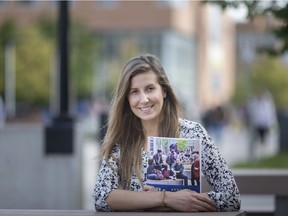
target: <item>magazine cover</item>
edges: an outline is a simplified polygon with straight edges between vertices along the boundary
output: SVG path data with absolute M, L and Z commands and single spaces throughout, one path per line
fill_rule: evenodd
M 147 170 L 145 174 L 146 180 L 145 184 L 153 186 L 160 190 L 166 189 L 168 191 L 176 191 L 184 189 L 189 189 L 197 192 L 201 192 L 201 165 L 200 140 L 198 139 L 177 138 L 157 137 L 148 137 L 147 149 L 149 156 Z

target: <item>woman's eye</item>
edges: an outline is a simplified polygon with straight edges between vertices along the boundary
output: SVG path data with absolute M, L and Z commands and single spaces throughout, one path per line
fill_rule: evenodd
M 130 91 L 130 94 L 137 94 L 137 90 L 132 90 L 134 91 Z

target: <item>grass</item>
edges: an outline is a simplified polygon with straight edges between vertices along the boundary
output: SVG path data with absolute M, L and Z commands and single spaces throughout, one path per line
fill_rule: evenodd
M 288 170 L 288 151 L 283 151 L 271 157 L 269 157 L 261 158 L 261 159 L 250 162 L 236 163 L 238 164 L 233 165 L 233 168 L 287 168 Z

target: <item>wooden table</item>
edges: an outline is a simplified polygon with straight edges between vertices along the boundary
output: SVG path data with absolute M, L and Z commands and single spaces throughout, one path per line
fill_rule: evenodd
M 176 216 L 246 216 L 246 213 L 244 211 L 234 212 L 218 212 L 196 213 L 191 213 L 169 212 L 96 212 L 93 210 L 36 210 L 20 209 L 14 210 L 16 209 L 0 209 L 0 216 L 29 216 L 64 216 L 91 216 L 106 215 L 123 216 L 127 215 L 148 216 L 150 215 L 163 216 L 171 215 Z

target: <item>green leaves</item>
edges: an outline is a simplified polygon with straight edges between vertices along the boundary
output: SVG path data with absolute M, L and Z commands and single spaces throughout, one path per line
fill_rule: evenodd
M 43 38 L 39 30 L 33 26 L 22 29 L 22 40 L 16 46 L 16 99 L 19 101 L 23 101 L 27 102 L 31 104 L 44 105 L 48 105 L 50 82 L 50 74 L 52 69 L 52 59 L 55 52 L 55 44 L 51 40 L 49 41 Z
M 53 74 L 57 74 L 56 60 L 57 46 L 57 24 L 55 19 L 45 16 L 45 15 L 33 25 L 22 27 L 17 26 L 12 20 L 8 20 L 0 26 L 0 94 L 4 95 L 4 44 L 11 40 L 16 47 L 16 98 L 18 102 L 23 102 L 32 106 L 44 107 L 48 105 L 52 86 L 51 82 Z M 74 102 L 81 98 L 90 98 L 93 90 L 93 79 L 96 61 L 99 51 L 97 39 L 84 25 L 74 20 L 70 25 L 69 46 L 69 68 L 71 92 Z
M 288 69 L 282 64 L 280 58 L 271 57 L 267 56 L 262 56 L 256 61 L 252 67 L 251 74 L 251 80 L 253 87 L 253 89 L 266 88 L 270 91 L 274 98 L 277 109 L 281 109 L 288 105 L 288 72 L 287 74 Z
M 274 1 L 248 0 L 239 0 L 237 1 L 233 0 L 228 1 L 205 1 L 203 2 L 220 6 L 224 11 L 228 8 L 237 8 L 243 5 L 247 10 L 247 18 L 252 20 L 255 16 L 262 15 L 272 15 L 275 19 L 279 21 L 279 25 L 275 29 L 271 29 L 271 32 L 274 33 L 278 40 L 281 41 L 280 47 L 269 47 L 263 49 L 268 53 L 272 55 L 280 55 L 288 51 L 288 18 L 287 20 L 288 14 L 288 2 L 278 0 L 280 1 L 272 0 Z

